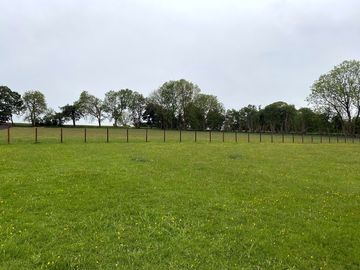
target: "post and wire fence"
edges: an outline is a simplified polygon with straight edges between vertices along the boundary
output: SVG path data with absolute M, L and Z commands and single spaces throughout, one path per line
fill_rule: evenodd
M 204 142 L 211 143 L 215 142 L 224 143 L 268 143 L 272 144 L 277 143 L 308 144 L 353 144 L 360 143 L 360 134 L 355 134 L 351 135 L 338 133 L 283 133 L 261 132 L 231 131 L 197 130 L 172 130 L 144 128 L 137 129 L 133 128 L 119 128 L 107 127 L 103 128 L 85 127 L 74 128 L 66 127 L 56 128 L 36 127 L 32 128 L 28 127 L 9 127 L 5 129 L 0 129 L 0 144 L 33 143 L 72 143 L 81 142 L 85 143 L 102 142 L 106 143 L 119 142 L 129 143 L 142 142 L 177 142 L 181 143 L 192 142 L 197 143 Z

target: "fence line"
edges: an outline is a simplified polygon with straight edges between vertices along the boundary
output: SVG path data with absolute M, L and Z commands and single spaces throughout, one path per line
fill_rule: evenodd
M 182 143 L 183 142 L 206 142 L 211 143 L 215 141 L 225 143 L 225 142 L 242 143 L 292 143 L 309 144 L 338 143 L 353 144 L 360 143 L 360 138 L 359 134 L 351 136 L 346 134 L 332 133 L 325 134 L 321 133 L 317 134 L 313 133 L 306 134 L 302 133 L 283 133 L 261 132 L 256 133 L 236 131 L 216 131 L 208 130 L 204 131 L 200 130 L 174 130 L 144 129 L 100 128 L 30 128 L 15 127 L 8 128 L 3 133 L 0 129 L 0 145 L 3 141 L 7 144 L 21 142 L 31 142 L 31 130 L 33 133 L 33 143 L 48 142 L 59 142 L 61 143 L 81 140 L 81 130 L 83 133 L 83 142 L 86 143 L 94 140 L 107 143 L 124 140 L 128 143 L 144 141 L 144 142 L 161 141 L 165 142 L 170 141 Z M 208 132 L 208 140 L 204 135 Z M 1 139 L 6 136 L 5 140 Z

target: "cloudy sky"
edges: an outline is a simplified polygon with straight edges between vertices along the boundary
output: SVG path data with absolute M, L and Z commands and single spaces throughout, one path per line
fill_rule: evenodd
M 307 105 L 305 99 L 314 80 L 337 64 L 347 59 L 360 59 L 360 0 L 354 0 L 153 0 L 0 0 L 0 83 L 22 93 L 27 90 L 40 90 L 45 94 L 49 105 L 54 108 L 75 101 L 82 90 L 87 90 L 101 98 L 106 91 L 129 88 L 147 95 L 168 80 L 185 78 L 199 85 L 203 92 L 217 95 L 227 108 L 239 108 L 248 104 L 264 105 L 281 100 L 300 106 Z

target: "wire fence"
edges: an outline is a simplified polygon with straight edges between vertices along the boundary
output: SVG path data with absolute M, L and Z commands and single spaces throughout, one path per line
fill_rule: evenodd
M 43 143 L 91 143 L 98 142 L 111 143 L 116 142 L 120 143 L 139 142 L 200 142 L 214 143 L 218 142 L 225 143 L 292 143 L 303 144 L 348 143 L 360 143 L 360 135 L 351 136 L 343 134 L 318 134 L 278 133 L 260 132 L 256 133 L 242 132 L 219 131 L 179 130 L 141 129 L 128 128 L 130 129 L 120 128 L 94 128 L 90 127 L 84 128 L 53 128 L 37 127 L 33 128 L 27 127 L 14 127 L 0 130 L 0 144 Z

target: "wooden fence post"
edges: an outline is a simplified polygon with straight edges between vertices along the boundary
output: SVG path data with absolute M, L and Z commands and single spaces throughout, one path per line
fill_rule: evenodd
M 273 132 L 271 132 L 271 143 L 273 143 Z
M 339 138 L 338 134 L 336 135 L 337 139 L 336 137 L 337 143 L 339 143 Z
M 238 134 L 236 130 L 235 132 L 235 141 L 237 144 L 238 140 Z
M 195 129 L 194 138 L 195 142 L 197 142 L 197 131 Z
M 212 138 L 211 129 L 209 132 L 209 141 L 211 144 Z
M 323 138 L 321 133 L 320 135 L 320 143 L 324 142 L 323 141 Z
M 8 127 L 7 134 L 7 141 L 9 145 L 10 143 L 10 127 Z
M 284 133 L 282 133 L 282 143 L 284 143 Z
M 148 128 L 146 128 L 145 135 L 145 141 L 148 142 Z
M 182 132 L 180 128 L 179 133 L 179 142 L 182 142 Z
M 163 134 L 163 142 L 166 142 L 166 130 L 164 127 Z
M 250 143 L 250 134 L 248 130 L 247 136 L 248 134 L 247 138 L 248 136 L 248 143 Z
M 109 128 L 107 128 L 106 133 L 106 142 L 109 143 Z
M 62 144 L 63 142 L 63 128 L 61 128 L 60 131 L 60 140 Z
M 128 144 L 129 140 L 129 130 L 127 127 L 126 132 L 126 141 Z
M 35 131 L 35 143 L 38 143 L 38 131 L 36 126 Z
M 262 141 L 262 135 L 260 130 L 259 135 L 259 140 L 261 144 Z
M 86 144 L 87 140 L 87 130 L 85 127 L 84 132 L 84 141 Z
M 223 134 L 225 134 L 223 130 L 222 135 L 222 142 L 226 141 L 225 140 L 225 135 Z
M 295 142 L 294 133 L 292 133 L 292 142 L 294 143 Z

